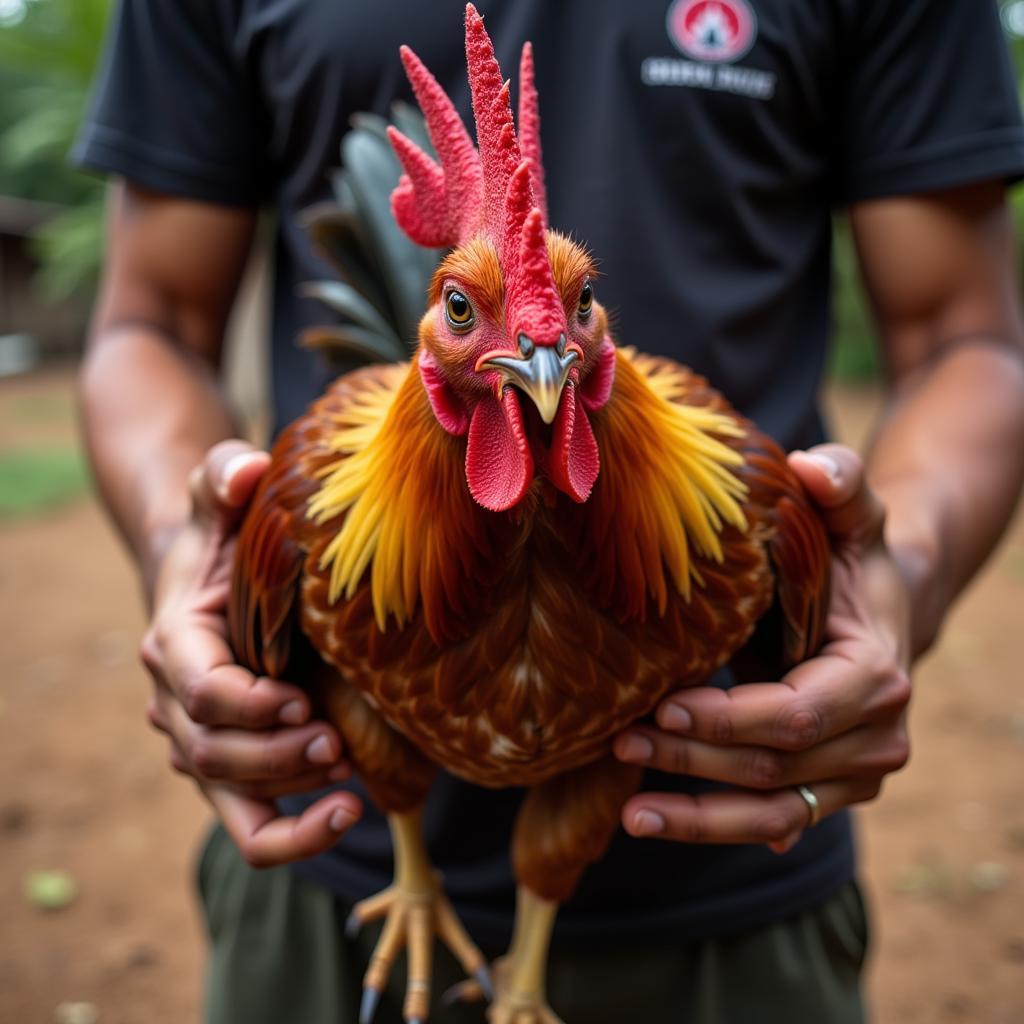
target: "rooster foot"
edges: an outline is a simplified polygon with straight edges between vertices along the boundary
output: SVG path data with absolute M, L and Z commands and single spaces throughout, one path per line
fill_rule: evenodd
M 488 1024 L 563 1024 L 562 1020 L 553 1012 L 547 1004 L 542 987 L 536 987 L 520 975 L 518 985 L 515 980 L 516 973 L 512 955 L 497 960 L 494 965 L 494 999 L 488 1010 Z
M 488 1012 L 488 1024 L 563 1024 L 546 1003 L 544 983 L 548 947 L 557 904 L 540 897 L 521 885 L 518 892 L 516 921 L 511 950 L 494 964 L 494 997 Z M 445 995 L 445 1001 L 478 999 L 485 993 L 477 982 L 469 980 L 455 986 Z
M 384 925 L 365 976 L 359 1024 L 370 1024 L 373 1018 L 397 956 L 403 947 L 408 951 L 408 971 L 403 1017 L 410 1024 L 424 1024 L 428 1016 L 434 935 L 445 943 L 484 994 L 491 995 L 491 983 L 486 961 L 463 927 L 435 877 L 430 885 L 411 887 L 397 883 L 355 906 L 346 925 L 346 933 L 353 936 L 362 925 L 384 917 Z
M 467 980 L 455 985 L 446 992 L 443 998 L 445 1005 L 460 1002 L 476 1002 L 484 998 L 493 1001 L 488 1011 L 488 1024 L 563 1024 L 562 1020 L 550 1009 L 545 1000 L 543 991 L 530 985 L 514 986 L 511 979 L 514 972 L 511 953 L 494 961 L 492 972 L 494 987 L 493 993 L 483 988 L 477 980 Z

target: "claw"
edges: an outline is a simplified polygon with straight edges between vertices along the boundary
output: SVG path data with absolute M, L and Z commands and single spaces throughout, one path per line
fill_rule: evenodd
M 489 1002 L 492 1002 L 494 998 L 494 988 L 489 969 L 486 965 L 481 965 L 474 973 L 474 977 L 482 990 L 484 998 Z
M 370 1024 L 377 1010 L 381 997 L 381 992 L 373 988 L 366 988 L 363 992 L 359 1015 L 359 1024 Z
M 353 911 L 347 918 L 344 928 L 345 937 L 350 940 L 355 938 L 361 929 L 362 925 L 362 919 Z
M 470 1003 L 479 1001 L 485 994 L 483 987 L 477 980 L 466 980 L 453 985 L 444 992 L 441 997 L 441 1003 L 445 1008 L 461 1003 Z

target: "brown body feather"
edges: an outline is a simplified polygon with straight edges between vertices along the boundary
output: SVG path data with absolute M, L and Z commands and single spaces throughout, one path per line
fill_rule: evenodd
M 424 759 L 486 786 L 531 785 L 602 758 L 616 732 L 649 712 L 668 691 L 703 681 L 749 639 L 757 622 L 777 597 L 783 614 L 786 658 L 792 663 L 814 652 L 820 641 L 828 597 L 829 548 L 823 530 L 779 448 L 736 415 L 703 380 L 668 361 L 620 354 L 615 393 L 593 420 L 602 456 L 601 476 L 590 500 L 579 506 L 538 479 L 522 507 L 500 515 L 478 508 L 465 490 L 462 443 L 443 432 L 431 414 L 418 374 L 407 366 L 372 368 L 346 376 L 283 434 L 241 531 L 230 616 L 231 635 L 241 661 L 256 671 L 285 676 L 298 633 L 334 671 L 315 674 L 326 691 L 338 686 L 349 696 L 331 701 L 337 709 L 361 700 L 404 738 L 416 771 L 404 773 L 410 786 Z M 688 596 L 666 583 L 643 507 L 645 480 L 660 471 L 654 448 L 644 440 L 644 404 L 653 400 L 648 382 L 670 374 L 672 401 L 734 416 L 744 435 L 722 439 L 744 457 L 735 474 L 748 486 L 745 531 L 726 523 L 719 532 L 723 559 L 691 553 L 694 583 Z M 406 571 L 419 574 L 404 590 L 417 598 L 400 622 L 397 613 L 381 624 L 375 614 L 369 567 L 350 596 L 330 601 L 331 567 L 324 554 L 345 517 L 314 521 L 307 509 L 341 456 L 332 440 L 350 408 L 367 390 L 391 395 L 384 427 L 401 439 L 390 475 L 401 477 L 407 535 L 399 540 L 419 552 L 418 566 L 407 551 Z M 401 781 L 379 780 L 384 810 L 403 804 Z M 369 769 L 383 740 L 361 754 L 358 733 L 352 753 L 358 769 Z

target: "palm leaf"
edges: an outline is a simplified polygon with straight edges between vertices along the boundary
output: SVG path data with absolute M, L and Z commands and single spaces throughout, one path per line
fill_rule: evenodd
M 301 347 L 318 351 L 333 360 L 342 363 L 347 369 L 351 369 L 352 356 L 356 356 L 367 363 L 382 363 L 399 361 L 408 358 L 409 354 L 400 343 L 367 329 L 352 325 L 333 325 L 308 328 L 301 333 L 298 342 Z
M 343 359 L 349 365 L 353 355 L 374 360 L 404 358 L 414 346 L 429 284 L 441 253 L 416 246 L 400 231 L 390 211 L 390 196 L 402 172 L 386 136 L 387 120 L 375 114 L 358 114 L 352 120 L 352 128 L 341 141 L 342 166 L 332 177 L 335 202 L 320 203 L 304 212 L 302 222 L 318 251 L 338 274 L 340 282 L 316 282 L 304 287 L 303 294 L 325 302 L 349 323 L 313 329 L 304 333 L 299 343 Z M 422 116 L 407 104 L 394 104 L 392 118 L 401 131 L 427 150 L 432 152 Z
M 392 328 L 371 303 L 364 298 L 356 289 L 346 283 L 334 281 L 309 282 L 301 287 L 300 294 L 304 297 L 318 299 L 355 323 L 381 335 L 393 338 L 397 346 L 402 343 Z

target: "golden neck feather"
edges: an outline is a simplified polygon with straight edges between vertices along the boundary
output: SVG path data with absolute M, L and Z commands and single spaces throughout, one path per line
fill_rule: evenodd
M 445 605 L 458 590 L 460 574 L 474 561 L 482 521 L 494 518 L 474 504 L 465 481 L 464 441 L 447 434 L 436 421 L 413 362 L 395 388 L 379 381 L 366 382 L 338 418 L 329 445 L 340 457 L 325 468 L 321 485 L 306 512 L 320 526 L 345 517 L 321 555 L 320 569 L 330 570 L 329 600 L 352 599 L 368 568 L 376 623 L 382 631 L 392 614 L 400 626 L 409 621 L 419 600 L 424 601 L 428 624 L 443 622 Z M 631 546 L 630 556 L 617 553 L 615 562 L 640 566 L 643 578 L 635 583 L 664 606 L 667 574 L 678 591 L 689 598 L 692 579 L 701 582 L 694 556 L 723 561 L 720 534 L 726 523 L 745 531 L 747 524 L 741 507 L 748 490 L 733 472 L 744 460 L 724 439 L 743 437 L 744 431 L 733 417 L 701 406 L 677 404 L 692 380 L 680 368 L 620 349 L 613 398 L 592 417 L 603 465 L 593 495 L 581 512 L 592 519 L 594 532 L 620 548 Z
M 396 388 L 373 382 L 361 390 L 339 418 L 330 445 L 341 457 L 325 469 L 321 486 L 309 504 L 307 514 L 320 525 L 344 515 L 340 528 L 321 555 L 320 569 L 330 568 L 329 600 L 351 599 L 369 567 L 375 618 L 382 631 L 390 614 L 402 625 L 410 618 L 424 587 L 437 580 L 438 560 L 459 555 L 450 549 L 460 519 L 473 504 L 466 490 L 459 441 L 446 434 L 434 418 L 414 363 Z
M 747 522 L 742 507 L 749 490 L 734 471 L 743 465 L 743 456 L 726 442 L 746 435 L 735 417 L 705 406 L 680 402 L 694 386 L 695 377 L 677 364 L 637 354 L 632 348 L 618 350 L 615 387 L 611 400 L 592 420 L 603 463 L 595 494 L 595 528 L 618 549 L 611 554 L 622 584 L 637 594 L 632 606 L 638 608 L 646 591 L 663 610 L 667 596 L 666 572 L 676 589 L 689 600 L 692 580 L 702 583 L 694 557 L 704 557 L 722 563 L 723 553 L 720 535 L 726 523 L 746 532 Z

